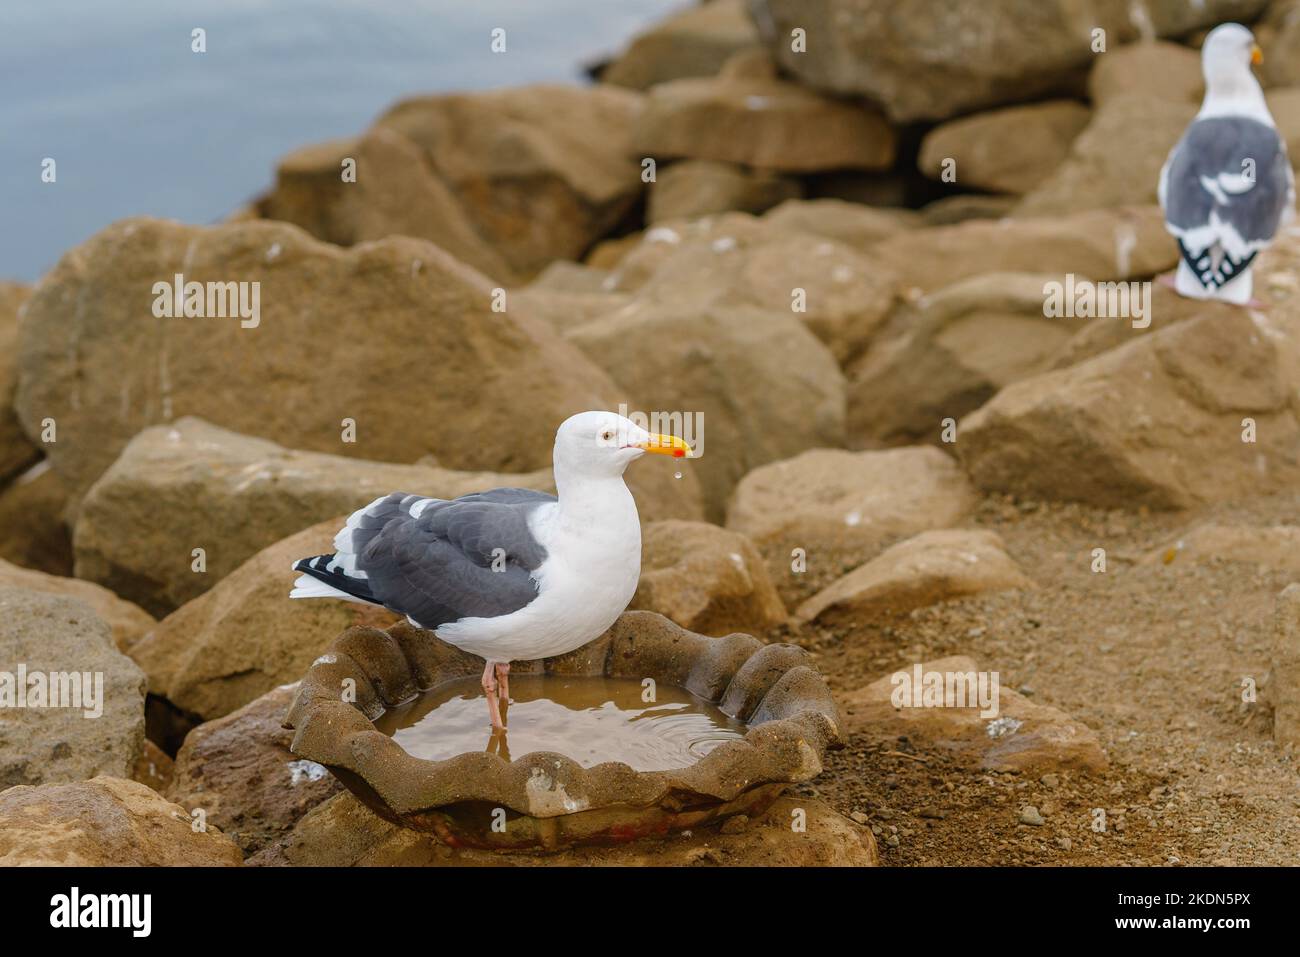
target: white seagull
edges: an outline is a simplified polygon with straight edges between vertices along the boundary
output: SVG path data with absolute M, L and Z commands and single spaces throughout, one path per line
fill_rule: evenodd
M 1262 55 L 1249 29 L 1231 22 L 1213 29 L 1203 44 L 1201 61 L 1207 89 L 1202 107 L 1166 161 L 1160 177 L 1159 196 L 1169 232 L 1177 238 L 1181 256 L 1174 280 L 1175 291 L 1188 298 L 1221 300 L 1240 305 L 1253 305 L 1251 262 L 1294 217 L 1294 179 L 1284 142 L 1279 135 L 1251 66 L 1262 62 Z
M 504 728 L 497 689 L 509 703 L 508 678 L 511 660 L 533 660 L 569 652 L 597 638 L 619 617 L 635 593 L 640 573 L 641 541 L 637 506 L 622 477 L 628 465 L 648 452 L 690 458 L 694 453 L 680 437 L 653 434 L 614 412 L 589 411 L 569 417 L 558 429 L 552 456 L 557 496 L 527 489 L 499 488 L 446 501 L 398 492 L 384 496 L 352 514 L 333 542 L 336 552 L 296 561 L 292 567 L 300 573 L 290 598 L 334 598 L 387 607 L 450 644 L 487 660 L 482 679 L 493 729 Z

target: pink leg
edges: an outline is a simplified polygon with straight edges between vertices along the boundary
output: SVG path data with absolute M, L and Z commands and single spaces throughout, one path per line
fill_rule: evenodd
M 1176 289 L 1175 276 L 1174 272 L 1168 272 L 1157 277 L 1159 283 L 1171 289 Z
M 491 724 L 494 729 L 502 729 L 504 725 L 501 719 L 499 703 L 497 695 L 497 687 L 494 677 L 494 666 L 493 662 L 487 662 L 482 677 L 482 685 L 487 699 Z
M 509 704 L 509 682 L 510 664 L 506 662 L 495 664 L 495 673 L 502 703 Z

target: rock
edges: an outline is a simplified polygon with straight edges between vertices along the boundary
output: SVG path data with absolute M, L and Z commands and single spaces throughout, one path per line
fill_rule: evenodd
M 714 214 L 730 211 L 760 213 L 784 201 L 799 197 L 802 191 L 798 180 L 766 171 L 755 171 L 735 164 L 701 160 L 685 160 L 668 166 L 658 172 L 656 181 L 651 188 L 647 210 L 647 223 L 654 224 L 677 219 L 691 220 Z
M 714 0 L 678 12 L 634 37 L 628 48 L 600 72 L 601 82 L 643 90 L 667 81 L 690 77 L 715 76 L 730 57 L 739 52 L 759 47 L 758 33 L 746 9 L 746 0 Z
M 1300 67 L 1296 59 L 1300 46 L 1300 5 L 1294 0 L 1274 0 L 1269 6 L 1263 18 L 1253 26 L 1253 31 L 1264 53 L 1264 61 L 1257 71 L 1262 82 L 1268 86 L 1281 87 L 1300 85 Z
M 1248 495 L 1297 477 L 1300 431 L 1293 408 L 1293 359 L 1285 356 L 1285 342 L 1255 325 L 1243 310 L 1228 317 L 1212 316 L 1187 320 L 1064 370 L 1049 372 L 1011 385 L 959 424 L 958 452 L 972 479 L 982 488 L 1030 498 L 1076 501 L 1106 507 L 1182 508 L 1196 503 Z M 1255 423 L 1257 442 L 1242 441 L 1247 418 Z
M 1056 275 L 1071 273 L 1100 282 L 1148 277 L 1174 267 L 1178 255 L 1176 245 L 1165 230 L 1163 214 L 1156 205 L 1121 209 L 1089 210 L 1047 217 L 968 221 L 953 225 L 910 230 L 884 240 L 868 251 L 869 256 L 898 275 L 899 288 L 931 291 L 973 276 L 994 272 L 1046 273 Z
M 549 466 L 554 430 L 574 410 L 606 407 L 621 390 L 543 323 L 513 310 L 494 312 L 492 287 L 486 279 L 425 241 L 395 237 L 345 250 L 315 241 L 294 226 L 261 222 L 203 228 L 137 218 L 111 226 L 66 255 L 30 297 L 21 323 L 17 411 L 30 436 L 47 415 L 57 419 L 59 440 L 47 447 L 50 463 L 79 495 L 108 467 L 130 438 L 148 426 L 188 415 L 301 448 L 390 461 L 409 461 L 434 451 L 448 467 L 521 471 Z M 258 326 L 244 329 L 240 318 L 153 318 L 150 285 L 176 273 L 191 281 L 261 282 Z M 356 442 L 341 441 L 346 419 L 356 424 Z M 62 321 L 76 302 L 80 304 L 75 322 Z M 392 343 L 417 343 L 421 348 L 392 349 Z
M 288 595 L 296 575 L 291 569 L 292 561 L 327 551 L 343 521 L 342 517 L 315 525 L 265 548 L 214 584 L 213 588 L 163 619 L 156 628 L 132 647 L 131 656 L 147 674 L 150 693 L 164 698 L 183 713 L 206 721 L 224 716 L 281 685 L 298 680 L 338 632 L 355 624 L 383 627 L 400 619 L 381 607 L 331 600 L 289 600 Z
M 1199 104 L 1205 92 L 1200 53 L 1178 43 L 1152 40 L 1118 47 L 1097 56 L 1088 78 L 1088 94 L 1094 105 L 1099 107 L 1113 100 L 1139 91 L 1144 95 L 1177 104 Z
M 759 169 L 795 173 L 845 168 L 873 170 L 887 169 L 894 163 L 896 134 L 879 114 L 863 106 L 826 98 L 802 87 L 774 78 L 729 75 L 725 73 L 717 77 L 675 80 L 652 88 L 632 137 L 635 152 L 660 160 L 684 158 L 736 163 Z
M 880 553 L 888 545 L 926 530 L 948 527 L 962 520 L 975 505 L 975 494 L 952 458 L 930 446 L 854 453 L 837 449 L 815 449 L 752 471 L 738 485 L 728 510 L 727 527 L 749 536 L 763 554 L 776 587 L 788 606 L 804 599 Z M 795 572 L 791 564 L 802 558 L 807 563 L 805 571 Z
M 357 243 L 402 233 L 430 240 L 499 281 L 508 283 L 530 276 L 554 259 L 575 259 L 623 218 L 636 203 L 642 187 L 637 160 L 629 147 L 630 132 L 643 105 L 640 94 L 609 86 L 590 88 L 553 85 L 536 85 L 471 93 L 417 97 L 400 102 L 385 113 L 353 149 L 349 144 L 328 144 L 309 154 L 294 153 L 281 169 L 275 191 L 261 204 L 264 215 L 285 217 L 329 241 Z M 356 182 L 342 182 L 340 163 L 349 150 L 356 153 Z
M 132 780 L 146 785 L 160 794 L 165 794 L 171 783 L 174 771 L 174 760 L 157 745 L 146 737 L 143 747 L 132 774 Z
M 839 698 L 849 730 L 868 745 L 885 744 L 892 746 L 903 736 L 920 751 L 944 751 L 969 766 L 995 771 L 1058 772 L 1065 769 L 1099 773 L 1107 769 L 1108 761 L 1095 732 L 1063 711 L 1033 702 L 1008 688 L 998 686 L 996 716 L 981 716 L 982 706 L 959 706 L 977 700 L 978 665 L 970 657 L 955 656 L 914 665 Z M 944 677 L 945 689 L 934 688 L 932 703 L 926 704 L 915 681 L 918 666 L 924 683 L 928 674 L 937 673 Z M 987 678 L 986 692 L 992 689 L 992 675 Z
M 0 788 L 84 780 L 102 774 L 129 777 L 143 746 L 145 677 L 138 667 L 115 648 L 108 625 L 95 616 L 90 606 L 71 598 L 4 585 L 0 591 L 0 699 Z
M 989 531 L 943 529 L 924 532 L 895 545 L 805 601 L 795 613 L 801 622 L 817 621 L 822 624 L 850 622 L 854 625 L 901 617 L 916 608 L 986 592 L 1034 587 L 1006 552 L 999 536 Z
M 696 633 L 718 636 L 739 632 L 759 634 L 786 621 L 786 611 L 771 582 L 760 554 L 745 536 L 701 522 L 666 521 L 647 524 L 643 534 L 643 554 L 640 580 L 630 608 L 657 612 Z
M 749 304 L 802 322 L 843 362 L 862 351 L 894 302 L 895 275 L 868 256 L 830 239 L 811 240 L 808 235 L 780 228 L 742 213 L 730 213 L 692 223 L 666 223 L 648 231 L 639 245 L 627 253 L 613 274 L 613 289 L 684 311 L 694 311 L 706 306 L 729 308 Z M 606 366 L 612 376 L 635 392 L 633 377 L 621 367 Z
M 628 305 L 633 300 L 630 295 L 623 293 L 561 291 L 539 287 L 535 284 L 510 292 L 510 302 L 548 323 L 559 332 L 563 333 L 587 323 L 600 319 Z
M 613 370 L 650 409 L 701 415 L 708 432 L 691 438 L 702 457 L 677 466 L 681 472 L 694 471 L 704 491 L 705 517 L 719 520 L 732 487 L 749 470 L 812 446 L 841 444 L 843 437 L 843 378 L 832 354 L 790 313 L 707 300 L 690 303 L 683 285 L 665 302 L 639 301 L 606 318 L 571 330 L 568 337 L 594 360 Z M 726 285 L 725 273 L 717 272 L 713 297 Z M 706 284 L 708 272 L 700 271 L 698 281 Z
M 1141 563 L 1147 565 L 1161 565 L 1226 561 L 1255 564 L 1300 575 L 1300 525 L 1277 525 L 1262 527 L 1206 523 L 1195 526 L 1176 540 L 1143 556 Z
M 48 465 L 48 461 L 42 460 L 0 491 L 0 527 L 6 531 L 0 538 L 0 557 L 16 564 L 55 575 L 70 576 L 73 570 L 73 556 L 70 532 L 63 518 L 69 499 L 68 487 Z
M 974 220 L 1000 220 L 1009 217 L 1019 199 L 1013 195 L 955 194 L 928 203 L 920 211 L 923 226 L 947 226 Z
M 832 198 L 807 200 L 788 200 L 768 211 L 762 217 L 763 221 L 776 229 L 797 231 L 837 241 L 851 248 L 862 250 L 905 229 L 920 226 L 920 218 L 914 211 L 900 208 L 883 209 Z
M 1044 317 L 1046 283 L 1063 281 L 1061 276 L 1009 273 L 989 273 L 959 281 L 899 310 L 873 339 L 868 351 L 849 368 L 848 415 L 849 444 L 854 447 L 939 440 L 945 419 L 956 419 L 978 408 L 1003 386 L 1046 370 L 1079 328 L 1072 320 Z
M 115 646 L 120 650 L 125 651 L 156 624 L 153 618 L 137 606 L 120 598 L 107 589 L 90 582 L 68 577 L 52 575 L 33 569 L 24 568 L 0 559 L 0 588 L 15 588 L 45 594 L 65 596 L 86 604 L 97 618 L 109 625 Z
M 932 129 L 923 139 L 918 164 L 920 171 L 932 179 L 942 180 L 951 163 L 955 180 L 961 187 L 1013 194 L 1027 193 L 1047 179 L 1067 157 L 1071 144 L 1088 123 L 1091 111 L 1074 100 L 1054 100 L 1025 106 L 1008 107 L 949 121 Z
M 448 499 L 504 485 L 554 491 L 550 469 L 520 474 L 458 472 L 424 464 L 404 465 L 287 449 L 267 440 L 241 435 L 189 417 L 141 432 L 84 498 L 75 535 L 78 577 L 99 582 L 161 616 L 205 592 L 258 551 L 317 522 L 348 515 L 381 496 L 397 490 Z M 701 517 L 703 497 L 693 475 L 671 461 L 658 459 L 630 468 L 626 476 L 644 518 Z M 194 548 L 204 548 L 205 573 L 194 572 Z M 683 471 L 682 481 L 671 478 L 674 469 Z
M 610 270 L 575 262 L 557 261 L 548 266 L 528 285 L 514 291 L 513 295 L 530 292 L 577 294 L 608 294 L 608 286 L 613 284 L 610 280 Z M 634 234 L 631 239 L 640 240 Z
M 1014 213 L 1018 216 L 1045 216 L 1070 214 L 1082 207 L 1094 209 L 1154 203 L 1157 199 L 1157 188 L 1161 171 L 1173 146 L 1178 142 L 1199 108 L 1195 103 L 1178 103 L 1140 91 L 1112 98 L 1097 108 L 1090 123 L 1072 144 L 1068 157 L 1045 182 L 1026 196 Z M 1124 149 L 1116 150 L 1115 143 L 1124 143 Z
M 190 732 L 177 755 L 175 776 L 166 796 L 190 812 L 202 808 L 209 823 L 217 826 L 249 855 L 287 834 L 304 814 L 343 789 L 324 767 L 295 757 L 288 749 L 294 735 L 280 726 L 297 689 L 296 683 L 274 689 L 227 716 L 201 725 Z
M 870 831 L 858 825 L 815 798 L 781 796 L 766 813 L 752 819 L 738 834 L 703 827 L 659 840 L 650 839 L 609 847 L 578 847 L 552 854 L 511 853 L 448 848 L 431 835 L 386 822 L 372 813 L 350 794 L 341 794 L 308 813 L 282 844 L 265 849 L 247 863 L 264 866 L 430 866 L 453 867 L 498 866 L 529 867 L 602 866 L 689 866 L 693 864 L 720 864 L 730 866 L 877 866 L 880 859 Z M 800 810 L 807 830 L 794 832 L 790 824 Z
M 1266 691 L 1268 701 L 1274 706 L 1274 739 L 1281 746 L 1300 746 L 1300 584 L 1291 584 L 1278 595 L 1275 614 L 1271 672 Z
M 1019 823 L 1032 826 L 1042 826 L 1046 823 L 1038 808 L 1031 805 L 1027 805 L 1021 809 L 1019 816 Z
M 1138 7 L 1108 0 L 1012 0 L 991 6 L 954 4 L 948 0 L 914 0 L 901 7 L 892 0 L 756 0 L 752 7 L 760 32 L 783 68 L 811 87 L 838 93 L 863 95 L 881 104 L 894 121 L 939 120 L 985 108 L 1036 99 L 1078 85 L 1093 59 L 1094 30 L 1103 29 L 1109 49 L 1146 33 L 1173 38 L 1226 21 L 1251 22 L 1265 7 L 1268 0 L 1209 0 L 1203 4 L 1177 0 L 1157 0 Z M 806 42 L 801 53 L 791 32 L 803 30 Z
M 167 801 L 145 784 L 105 775 L 83 782 L 14 787 L 0 793 L 0 866 L 48 866 L 109 867 L 134 866 L 238 866 L 243 858 L 236 845 L 214 828 L 197 832 L 183 809 Z
M 1300 157 L 1300 86 L 1269 90 L 1265 94 L 1266 104 L 1275 122 L 1279 134 L 1286 144 L 1293 168 Z
M 492 279 L 509 283 L 521 278 L 500 253 L 478 234 L 455 193 L 427 160 L 422 149 L 394 129 L 377 128 L 359 137 L 308 145 L 285 156 L 277 166 L 275 187 L 257 206 L 261 218 L 292 222 L 323 241 L 348 246 L 397 234 L 420 237 L 429 240 L 454 257 Z M 357 179 L 345 182 L 341 174 L 347 165 L 355 165 Z
M 15 282 L 0 281 L 0 485 L 36 462 L 41 453 L 23 431 L 12 407 L 17 378 L 13 360 L 18 327 L 17 314 L 30 293 L 30 288 Z

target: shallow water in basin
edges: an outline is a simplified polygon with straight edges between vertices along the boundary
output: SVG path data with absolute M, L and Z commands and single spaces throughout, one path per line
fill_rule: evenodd
M 505 734 L 492 734 L 486 700 L 478 679 L 468 679 L 444 685 L 382 715 L 375 724 L 415 757 L 439 761 L 474 749 L 497 753 L 507 760 L 535 751 L 556 751 L 587 767 L 609 761 L 621 761 L 642 772 L 686 768 L 726 741 L 742 739 L 747 728 L 709 703 L 680 688 L 657 684 L 652 703 L 642 700 L 646 692 L 638 680 L 585 677 L 511 675 Z

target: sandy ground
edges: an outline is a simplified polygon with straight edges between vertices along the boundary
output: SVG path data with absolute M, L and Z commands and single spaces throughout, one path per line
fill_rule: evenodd
M 907 741 L 889 751 L 856 737 L 829 759 L 826 772 L 803 790 L 872 825 L 886 865 L 1017 865 L 1300 864 L 1300 771 L 1296 756 L 1274 746 L 1267 705 L 1242 703 L 1242 677 L 1264 681 L 1269 666 L 1274 596 L 1296 576 L 1255 565 L 1224 561 L 1139 565 L 1136 560 L 1202 521 L 1249 525 L 1300 522 L 1300 491 L 1174 514 L 1112 512 L 1067 505 L 1019 505 L 996 496 L 983 501 L 973 524 L 999 532 L 1012 555 L 1040 587 L 943 604 L 920 610 L 896 626 L 803 635 L 837 692 L 851 691 L 914 661 L 965 653 L 1001 676 L 1002 684 L 1070 713 L 1098 732 L 1112 766 L 1101 776 L 1066 771 L 1045 776 L 969 770 L 938 751 L 911 750 Z M 1023 806 L 1036 805 L 1045 821 L 1040 827 L 1019 823 Z M 1092 549 L 1101 546 L 1109 553 L 1106 574 L 1091 571 Z M 1107 830 L 1093 831 L 1093 808 L 1107 809 Z

